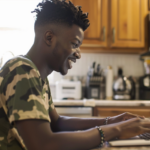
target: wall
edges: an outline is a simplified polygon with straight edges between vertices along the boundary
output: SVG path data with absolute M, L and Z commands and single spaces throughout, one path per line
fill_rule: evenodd
M 119 66 L 123 67 L 123 71 L 125 76 L 130 76 L 128 75 L 136 76 L 136 77 L 144 75 L 144 70 L 142 61 L 139 60 L 139 55 L 137 54 L 101 54 L 87 53 L 83 53 L 82 56 L 83 57 L 79 60 L 77 60 L 76 64 L 73 64 L 73 68 L 70 70 L 69 71 L 67 75 L 70 75 L 85 76 L 87 73 L 89 66 L 91 66 L 94 61 L 96 61 L 96 63 L 100 63 L 103 69 L 106 69 L 108 65 L 111 65 L 113 69 L 115 77 L 117 74 L 117 69 Z

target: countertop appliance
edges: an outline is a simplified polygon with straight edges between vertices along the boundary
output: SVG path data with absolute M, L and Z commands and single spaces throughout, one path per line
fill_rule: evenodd
M 149 36 L 148 41 L 149 41 L 148 43 L 149 47 L 149 51 L 141 55 L 140 56 L 140 60 L 142 60 L 144 65 L 145 71 L 145 75 L 141 76 L 139 79 L 139 99 L 142 100 L 150 100 L 150 13 L 149 15 L 148 27 L 149 29 Z
M 119 68 L 118 71 L 118 76 L 116 80 L 114 81 L 113 88 L 113 99 L 116 100 L 128 100 L 135 99 L 135 83 L 132 77 L 131 76 L 128 78 L 123 75 L 123 71 L 122 68 Z
M 81 99 L 81 82 L 79 81 L 74 81 L 62 80 L 57 82 L 56 83 L 56 99 Z
M 101 69 L 100 64 L 97 64 L 97 67 L 94 66 L 96 66 L 96 62 L 93 62 L 93 64 L 90 68 L 88 72 L 87 77 L 85 92 L 85 98 L 90 99 L 92 98 L 97 99 L 105 99 L 105 77 L 103 75 L 103 69 Z
M 139 99 L 142 100 L 150 100 L 150 51 L 141 55 L 141 59 L 144 63 L 145 73 L 145 75 L 139 78 Z
M 90 98 L 99 99 L 105 99 L 105 77 L 103 76 L 94 76 L 90 77 L 87 78 L 89 78 L 88 81 L 89 79 L 88 83 L 89 82 L 87 87 L 86 88 L 86 93 L 85 91 L 86 95 L 85 93 L 87 99 L 92 99 Z

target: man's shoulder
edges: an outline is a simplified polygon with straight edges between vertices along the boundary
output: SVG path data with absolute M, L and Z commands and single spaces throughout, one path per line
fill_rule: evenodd
M 10 69 L 13 65 L 14 67 L 12 68 L 15 68 L 15 66 L 25 65 L 30 66 L 34 68 L 36 68 L 36 67 L 33 63 L 29 58 L 22 55 L 14 57 L 12 59 L 8 60 L 4 66 L 4 68 L 9 67 Z
M 37 69 L 33 62 L 27 57 L 26 57 L 22 55 L 14 57 L 12 59 L 8 60 L 5 64 L 1 69 L 0 72 L 0 76 L 4 76 L 3 77 L 7 75 L 8 73 L 12 72 L 17 69 L 18 70 L 22 68 L 27 71 L 31 71 L 29 70 L 34 69 L 37 71 Z
M 29 58 L 22 56 L 17 56 L 13 58 L 6 62 L 4 66 L 1 68 L 0 73 L 0 86 L 3 87 L 3 86 L 7 87 L 8 84 L 13 83 L 13 81 L 22 80 L 26 78 L 26 79 L 33 78 L 31 79 L 36 78 L 36 79 L 39 78 L 40 74 L 38 70 L 34 64 Z

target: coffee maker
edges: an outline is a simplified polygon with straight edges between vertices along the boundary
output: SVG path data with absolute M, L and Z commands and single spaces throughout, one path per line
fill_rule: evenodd
M 148 19 L 149 19 L 148 22 L 148 31 L 149 29 L 148 33 L 149 31 L 148 43 L 149 51 L 141 55 L 140 56 L 140 60 L 142 60 L 144 65 L 145 71 L 145 75 L 139 78 L 139 99 L 142 100 L 150 100 L 150 14 L 149 12 Z
M 135 82 L 132 76 L 128 77 L 127 77 L 123 75 L 123 71 L 122 68 L 118 68 L 118 76 L 116 80 L 114 81 L 113 88 L 113 99 L 116 100 L 131 100 L 135 99 Z
M 139 99 L 142 100 L 150 100 L 150 51 L 149 51 L 145 53 L 140 56 L 140 59 L 144 62 L 145 74 L 145 75 L 139 78 Z

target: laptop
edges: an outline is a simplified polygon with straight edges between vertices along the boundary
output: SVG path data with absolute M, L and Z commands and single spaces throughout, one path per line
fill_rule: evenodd
M 115 140 L 109 141 L 109 145 L 112 146 L 146 146 L 150 145 L 150 133 L 145 133 L 147 134 L 144 134 L 134 137 L 130 139 L 122 140 Z

